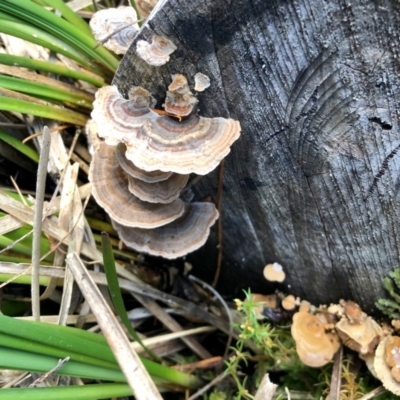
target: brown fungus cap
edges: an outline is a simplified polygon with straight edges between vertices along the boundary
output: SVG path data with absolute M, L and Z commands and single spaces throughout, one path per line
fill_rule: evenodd
M 334 355 L 340 346 L 340 343 L 337 336 L 333 333 L 325 333 L 325 326 L 327 322 L 322 314 L 313 315 L 307 312 L 301 311 L 293 314 L 293 322 L 291 328 L 291 334 L 296 343 L 296 351 L 301 361 L 305 364 L 311 367 L 320 367 L 331 361 Z
M 120 165 L 126 173 L 135 178 L 143 181 L 149 183 L 154 183 L 163 181 L 168 179 L 174 172 L 165 172 L 156 170 L 154 171 L 145 171 L 135 166 L 134 163 L 127 159 L 125 155 L 126 151 L 126 147 L 124 143 L 119 143 L 116 147 L 116 153 L 117 159 Z
M 160 170 L 165 171 L 171 171 L 182 174 L 195 173 L 199 175 L 204 175 L 216 168 L 223 158 L 227 156 L 233 142 L 240 137 L 240 122 L 230 119 L 218 118 L 202 118 L 193 115 L 182 121 L 164 116 L 159 116 L 149 124 L 143 126 L 134 134 L 127 136 L 123 140 L 127 147 L 126 157 L 141 169 L 148 171 Z
M 377 348 L 375 352 L 374 367 L 376 374 L 378 378 L 386 389 L 398 396 L 400 395 L 400 383 L 395 378 L 399 379 L 397 366 L 391 367 L 388 365 L 386 360 L 387 356 L 387 347 L 391 348 L 392 339 L 389 335 L 381 341 Z
M 343 317 L 336 325 L 336 330 L 339 336 L 345 345 L 351 349 L 360 353 L 365 354 L 373 352 L 379 342 L 382 335 L 382 329 L 370 316 L 366 316 L 363 312 L 364 315 L 358 317 L 359 323 L 351 322 L 347 317 Z
M 139 57 L 152 66 L 159 66 L 163 65 L 169 61 L 170 57 L 169 57 L 177 48 L 172 41 L 165 37 L 157 35 L 154 35 L 151 44 L 143 40 L 138 40 L 136 47 L 136 51 Z
M 191 114 L 194 108 L 198 102 L 197 98 L 192 94 L 189 88 L 186 77 L 181 74 L 172 75 L 172 83 L 169 85 L 165 100 L 164 107 L 166 112 L 180 117 L 185 117 Z
M 296 300 L 294 296 L 293 295 L 289 295 L 283 298 L 281 303 L 283 308 L 286 310 L 290 311 L 295 309 L 296 305 Z
M 123 225 L 131 227 L 137 227 L 147 229 L 155 228 L 169 223 L 180 217 L 184 212 L 185 209 L 183 200 L 177 199 L 168 204 L 159 204 L 144 202 L 129 192 L 128 187 L 128 176 L 119 165 L 115 153 L 115 147 L 102 142 L 93 157 L 89 172 L 89 179 L 92 185 L 92 193 L 97 203 L 105 209 L 112 219 Z
M 182 189 L 185 187 L 189 179 L 189 175 L 182 175 L 174 173 L 166 180 L 153 183 L 148 183 L 128 175 L 129 184 L 128 188 L 130 192 L 143 201 L 146 201 L 152 203 L 169 203 L 178 198 Z
M 135 10 L 131 7 L 126 7 L 122 6 L 117 8 L 110 8 L 96 12 L 90 21 L 90 26 L 96 40 L 102 42 L 104 39 L 109 38 L 102 44 L 108 49 L 117 54 L 125 54 L 130 45 L 140 29 L 137 23 L 138 19 Z
M 197 73 L 194 78 L 195 80 L 195 85 L 194 90 L 198 92 L 201 92 L 208 88 L 210 85 L 210 78 L 206 75 L 201 73 Z
M 186 205 L 185 213 L 182 216 L 171 223 L 158 228 L 149 230 L 126 227 L 112 221 L 114 227 L 118 233 L 122 241 L 128 246 L 139 252 L 144 252 L 156 256 L 160 256 L 169 259 L 174 259 L 183 256 L 200 248 L 206 241 L 209 234 L 210 228 L 215 222 L 218 217 L 218 212 L 213 203 L 192 203 Z
M 284 281 L 286 276 L 281 265 L 280 264 L 275 262 L 276 263 L 271 264 L 267 264 L 264 269 L 263 272 L 265 279 L 272 282 L 282 282 Z
M 135 0 L 135 3 L 138 9 L 141 18 L 147 18 L 155 6 L 157 4 L 158 0 Z
M 130 90 L 129 95 L 129 100 L 124 99 L 118 90 L 116 86 L 106 86 L 96 91 L 96 99 L 93 104 L 94 107 L 91 115 L 97 126 L 99 137 L 104 138 L 106 143 L 111 145 L 115 145 L 123 140 L 126 136 L 135 134 L 135 131 L 147 124 L 148 125 L 150 120 L 158 117 L 157 114 L 150 110 L 151 96 L 147 90 L 140 87 L 135 87 Z

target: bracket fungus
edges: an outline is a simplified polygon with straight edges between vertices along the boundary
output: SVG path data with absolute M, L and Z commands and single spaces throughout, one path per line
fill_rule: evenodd
M 123 242 L 128 246 L 140 252 L 144 252 L 156 256 L 161 256 L 168 259 L 172 259 L 180 257 L 201 247 L 206 241 L 208 237 L 210 228 L 218 218 L 218 212 L 214 204 L 203 202 L 201 203 L 191 203 L 186 205 L 185 212 L 181 217 L 170 223 L 155 229 L 146 229 L 128 228 L 122 225 L 112 221 L 114 227 Z
M 150 110 L 151 95 L 147 90 L 140 87 L 135 87 L 130 90 L 128 95 L 129 99 L 127 100 L 122 97 L 116 86 L 105 86 L 97 91 L 95 96 L 96 98 L 93 104 L 92 119 L 96 122 L 98 130 L 99 137 L 104 138 L 106 143 L 111 145 L 115 145 L 122 141 L 127 136 L 135 133 L 135 129 L 139 128 L 149 123 L 149 119 L 157 117 L 157 114 Z
M 158 35 L 154 35 L 151 44 L 143 40 L 138 40 L 136 47 L 136 51 L 139 57 L 152 66 L 160 66 L 166 64 L 169 60 L 171 55 L 177 48 L 172 41 L 165 37 Z
M 89 172 L 89 179 L 92 185 L 92 193 L 98 204 L 105 209 L 112 219 L 125 226 L 134 227 L 138 227 L 147 229 L 159 227 L 173 221 L 182 215 L 185 209 L 183 200 L 177 199 L 168 204 L 152 203 L 144 202 L 128 191 L 128 176 L 119 165 L 115 152 L 116 147 L 101 143 L 93 157 Z
M 366 315 L 356 303 L 350 301 L 341 303 L 344 307 L 344 315 L 340 321 L 335 326 L 337 333 L 345 345 L 351 349 L 362 354 L 372 353 L 374 351 L 380 340 L 382 335 L 382 330 L 378 323 L 369 316 Z
M 208 88 L 210 85 L 210 79 L 207 75 L 200 73 L 196 73 L 196 74 L 194 77 L 195 81 L 195 85 L 194 90 L 198 92 L 201 92 Z
M 129 183 L 128 188 L 130 192 L 143 201 L 154 203 L 169 203 L 178 198 L 182 189 L 185 187 L 189 179 L 189 175 L 182 175 L 173 173 L 168 179 L 153 183 L 148 183 L 128 175 L 128 181 Z
M 136 5 L 140 14 L 141 18 L 147 18 L 155 6 L 157 4 L 158 0 L 135 0 Z
M 306 311 L 299 311 L 293 315 L 293 322 L 291 328 L 291 333 L 294 340 L 295 340 L 297 353 L 301 361 L 305 364 L 311 367 L 321 367 L 331 361 L 334 355 L 341 345 L 336 334 L 325 331 L 325 327 L 328 323 L 323 314 L 312 315 Z
M 275 262 L 275 263 L 271 264 L 267 264 L 264 269 L 263 272 L 264 277 L 269 281 L 274 282 L 282 282 L 284 281 L 286 276 L 281 265 L 280 264 Z
M 143 181 L 149 183 L 154 183 L 166 180 L 174 173 L 172 172 L 165 172 L 156 170 L 154 171 L 145 171 L 135 166 L 133 162 L 129 160 L 125 157 L 126 147 L 124 143 L 119 143 L 116 147 L 116 153 L 117 159 L 120 165 L 126 173 L 135 178 Z
M 139 30 L 137 14 L 132 7 L 121 6 L 121 7 L 102 10 L 96 12 L 90 21 L 90 26 L 96 41 L 103 42 L 105 47 L 117 54 L 125 54 Z
M 392 336 L 388 336 L 381 341 L 375 352 L 374 367 L 377 376 L 385 388 L 396 395 L 400 395 L 400 337 Z

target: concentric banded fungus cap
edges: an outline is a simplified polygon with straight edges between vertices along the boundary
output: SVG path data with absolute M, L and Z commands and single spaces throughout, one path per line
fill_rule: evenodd
M 304 364 L 313 367 L 320 367 L 328 363 L 333 357 L 340 345 L 337 335 L 330 333 L 326 333 L 324 327 L 327 322 L 322 314 L 316 315 L 308 314 L 310 313 L 302 311 L 294 314 L 291 329 L 292 336 L 296 343 L 296 350 L 299 357 Z
M 93 34 L 97 41 L 102 41 L 108 37 L 110 38 L 103 43 L 105 47 L 117 54 L 125 54 L 133 40 L 139 30 L 137 22 L 138 19 L 135 10 L 131 7 L 122 7 L 116 8 L 110 8 L 96 12 L 90 21 L 90 26 L 92 30 Z
M 389 366 L 386 361 L 386 348 L 389 343 L 390 345 L 390 337 L 385 337 L 380 343 L 377 348 L 375 353 L 374 366 L 375 371 L 378 378 L 386 389 L 398 396 L 400 395 L 400 384 L 394 377 L 392 371 L 393 367 Z M 396 375 L 397 370 L 394 374 Z
M 198 92 L 201 92 L 208 88 L 210 85 L 210 78 L 206 75 L 201 73 L 197 73 L 194 78 L 195 80 L 195 85 L 194 90 Z
M 192 113 L 193 109 L 197 105 L 198 101 L 196 97 L 192 94 L 189 88 L 186 77 L 181 74 L 176 74 L 172 76 L 173 80 L 168 89 L 164 105 L 165 111 L 171 114 L 183 117 L 187 116 Z
M 226 157 L 233 142 L 240 137 L 240 122 L 230 119 L 218 118 L 206 118 L 193 116 L 179 122 L 177 119 L 164 116 L 159 117 L 149 125 L 146 125 L 139 129 L 136 135 L 131 134 L 123 140 L 127 147 L 126 157 L 141 169 L 148 171 L 160 170 L 165 171 L 171 171 L 182 174 L 196 173 L 203 176 L 216 168 L 222 159 Z
M 156 170 L 154 171 L 145 171 L 135 166 L 134 163 L 129 160 L 125 157 L 126 147 L 124 143 L 119 143 L 116 147 L 116 153 L 117 159 L 120 165 L 126 173 L 135 178 L 143 181 L 149 183 L 153 183 L 163 181 L 169 178 L 174 172 L 165 172 Z
M 94 154 L 89 173 L 89 179 L 92 185 L 92 193 L 97 203 L 105 209 L 112 219 L 123 225 L 131 227 L 138 227 L 146 229 L 155 228 L 169 223 L 180 217 L 183 213 L 185 209 L 183 200 L 177 199 L 168 204 L 158 204 L 143 202 L 128 191 L 128 176 L 122 169 L 118 163 L 115 153 L 115 147 L 102 143 Z
M 118 233 L 122 241 L 128 246 L 140 252 L 144 252 L 152 255 L 159 256 L 169 259 L 174 259 L 185 255 L 201 247 L 206 241 L 208 237 L 210 229 L 218 217 L 218 212 L 213 203 L 192 203 L 186 205 L 185 213 L 182 216 L 171 223 L 155 229 L 148 230 L 144 229 L 128 228 L 112 221 L 114 227 Z
M 369 315 L 362 324 L 352 324 L 345 318 L 341 319 L 336 325 L 336 330 L 339 336 L 345 345 L 351 349 L 360 353 L 365 354 L 373 352 L 379 342 L 382 332 L 380 327 Z
M 264 269 L 263 272 L 265 279 L 272 282 L 282 282 L 284 281 L 286 276 L 281 265 L 280 264 L 275 262 L 276 263 L 271 264 L 267 264 Z
M 91 114 L 92 118 L 96 122 L 99 136 L 104 139 L 107 144 L 115 145 L 120 142 L 127 135 L 134 134 L 136 129 L 141 127 L 146 124 L 149 124 L 149 120 L 158 116 L 149 108 L 152 98 L 150 94 L 147 90 L 140 87 L 135 87 L 130 90 L 129 95 L 129 100 L 124 99 L 119 92 L 116 86 L 106 86 L 96 91 L 96 99 L 93 104 L 94 108 Z
M 154 203 L 169 203 L 178 198 L 182 189 L 186 186 L 190 175 L 182 175 L 173 173 L 167 180 L 153 183 L 148 183 L 128 175 L 129 184 L 128 188 L 130 192 L 143 201 Z
M 159 66 L 163 65 L 169 61 L 170 57 L 169 57 L 177 48 L 172 41 L 165 37 L 157 35 L 154 35 L 151 44 L 143 40 L 138 40 L 136 47 L 137 55 L 150 65 L 155 66 Z

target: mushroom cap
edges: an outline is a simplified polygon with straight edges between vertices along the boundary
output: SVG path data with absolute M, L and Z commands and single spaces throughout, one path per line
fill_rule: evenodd
M 129 92 L 129 100 L 124 99 L 118 90 L 116 86 L 106 86 L 99 89 L 96 93 L 91 115 L 97 126 L 99 137 L 104 138 L 106 143 L 111 145 L 115 145 L 120 142 L 126 136 L 134 133 L 136 129 L 141 127 L 146 124 L 149 124 L 150 119 L 157 117 L 157 114 L 150 110 L 151 95 L 147 90 L 140 87 L 134 87 Z
M 362 354 L 372 353 L 379 342 L 382 333 L 382 329 L 369 315 L 359 323 L 352 323 L 344 316 L 336 325 L 336 330 L 339 336 L 347 347 Z
M 125 157 L 126 147 L 124 143 L 118 143 L 116 147 L 116 153 L 117 159 L 120 165 L 126 173 L 135 178 L 149 183 L 154 183 L 166 180 L 174 173 L 172 172 L 165 172 L 156 170 L 154 171 L 145 171 L 135 166 L 133 162 L 129 160 Z
M 139 30 L 137 14 L 133 8 L 121 6 L 117 8 L 110 8 L 96 12 L 90 21 L 90 26 L 94 36 L 97 41 L 102 41 L 111 34 L 112 36 L 103 43 L 105 47 L 117 54 L 125 54 L 136 35 Z M 126 26 L 123 30 L 122 28 Z
M 185 187 L 189 179 L 189 175 L 172 174 L 169 179 L 153 183 L 148 183 L 130 176 L 128 178 L 129 185 L 128 187 L 129 191 L 141 200 L 152 203 L 169 203 L 178 198 L 182 189 Z
M 169 91 L 174 92 L 181 94 L 184 94 L 191 93 L 190 90 L 187 79 L 183 74 L 174 74 L 172 76 L 171 75 L 172 81 L 168 88 Z
M 296 306 L 296 300 L 294 296 L 293 295 L 289 295 L 284 298 L 283 298 L 281 303 L 283 308 L 288 311 L 293 310 Z
M 195 78 L 194 76 L 195 81 L 195 85 L 194 90 L 198 92 L 201 92 L 208 88 L 210 85 L 210 79 L 207 75 L 200 73 L 196 73 Z
M 165 116 L 159 116 L 148 125 L 144 125 L 138 130 L 136 135 L 131 134 L 123 139 L 127 147 L 126 157 L 141 169 L 148 171 L 160 170 L 165 171 L 171 171 L 182 174 L 195 173 L 199 175 L 205 175 L 217 167 L 221 160 L 227 156 L 230 151 L 230 145 L 240 137 L 240 122 L 231 119 L 217 118 L 204 118 L 193 115 L 182 121 Z
M 397 376 L 398 371 L 394 371 L 394 374 L 392 374 L 392 369 L 386 362 L 386 347 L 389 342 L 390 344 L 390 335 L 382 340 L 376 349 L 375 353 L 374 366 L 375 371 L 378 378 L 382 383 L 385 388 L 396 395 L 400 395 L 400 383 L 396 381 L 393 375 Z
M 128 176 L 118 163 L 114 146 L 110 146 L 102 142 L 94 155 L 89 170 L 89 180 L 92 185 L 92 193 L 97 203 L 105 209 L 112 219 L 123 225 L 130 227 L 137 227 L 145 229 L 155 228 L 170 223 L 182 215 L 185 209 L 184 203 L 181 199 L 177 199 L 167 204 L 159 204 L 144 202 L 128 191 Z
M 149 230 L 134 228 L 129 228 L 112 221 L 114 228 L 118 233 L 122 241 L 128 246 L 139 252 L 144 252 L 156 256 L 161 256 L 168 259 L 174 259 L 185 255 L 201 247 L 206 241 L 209 234 L 210 228 L 218 218 L 218 211 L 213 203 L 194 203 L 186 204 L 185 212 L 182 216 L 171 223 L 158 228 Z
M 357 323 L 355 324 L 362 323 L 362 322 L 367 316 L 362 310 L 360 306 L 356 303 L 352 301 L 347 301 L 341 300 L 340 303 L 344 308 L 344 312 L 351 323 Z
M 157 35 L 154 35 L 151 44 L 143 40 L 139 40 L 136 45 L 136 51 L 139 57 L 152 66 L 159 66 L 163 65 L 169 61 L 170 57 L 169 57 L 177 48 L 171 40 L 165 37 Z
M 267 264 L 264 269 L 263 272 L 265 279 L 272 282 L 276 281 L 277 282 L 282 282 L 284 281 L 286 276 L 281 265 L 280 264 L 275 262 L 276 263 L 271 264 Z
M 303 363 L 311 367 L 320 367 L 331 361 L 334 355 L 341 345 L 336 334 L 330 333 L 326 333 L 324 326 L 326 322 L 322 316 L 309 314 L 308 312 L 301 311 L 303 312 L 298 312 L 293 315 L 293 322 L 291 328 L 291 334 L 296 343 L 296 350 L 299 357 Z
M 135 3 L 137 7 L 140 14 L 141 18 L 147 18 L 155 6 L 157 4 L 158 0 L 135 0 Z
M 191 114 L 194 108 L 198 103 L 197 99 L 192 93 L 180 94 L 176 92 L 172 91 L 167 91 L 164 107 L 165 111 L 171 114 L 178 116 L 183 117 L 187 116 Z

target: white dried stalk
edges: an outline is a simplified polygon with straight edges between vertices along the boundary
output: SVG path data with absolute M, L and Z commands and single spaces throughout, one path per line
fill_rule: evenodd
M 112 311 L 102 296 L 97 286 L 86 269 L 83 263 L 75 253 L 71 253 L 67 255 L 67 265 L 71 270 L 77 283 L 96 317 L 103 333 L 107 340 L 126 378 L 128 383 L 133 391 L 136 399 L 141 400 L 163 400 L 150 376 L 137 355 L 131 348 L 128 340 Z

